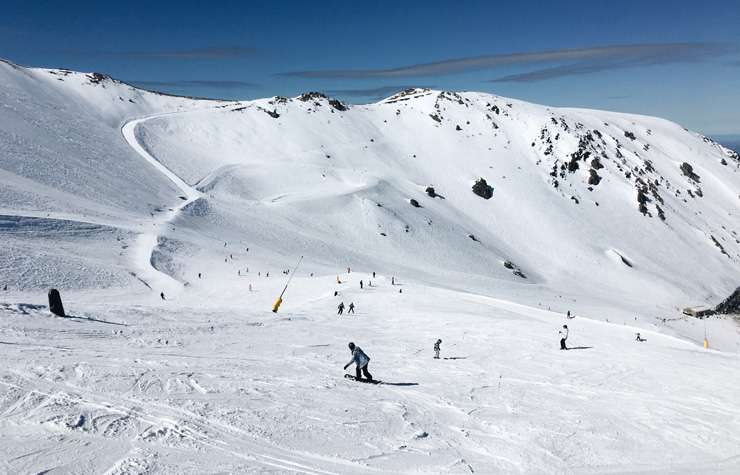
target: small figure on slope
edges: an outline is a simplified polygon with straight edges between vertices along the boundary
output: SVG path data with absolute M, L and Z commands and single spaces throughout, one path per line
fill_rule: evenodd
M 161 291 L 160 296 L 162 300 L 166 300 L 165 297 L 164 292 L 162 292 Z
M 344 367 L 345 371 L 352 363 L 356 364 L 356 378 L 359 382 L 361 379 L 361 372 L 369 382 L 374 380 L 368 370 L 368 366 L 370 359 L 362 350 L 361 348 L 357 346 L 351 341 L 348 346 L 352 354 L 352 359 Z
M 337 308 L 338 308 L 338 315 L 342 315 L 344 310 L 345 306 L 343 302 L 340 302 L 340 303 Z
M 352 301 L 349 305 L 348 310 L 348 314 L 352 313 L 353 314 L 355 313 L 354 309 L 355 309 L 354 303 Z
M 363 288 L 363 281 L 361 280 L 359 281 L 360 287 L 362 290 Z
M 440 350 L 440 346 L 443 340 L 439 339 L 435 342 L 433 349 L 435 354 L 434 359 L 439 359 Z
M 640 342 L 644 342 L 648 340 L 642 338 L 640 332 L 636 333 L 636 341 Z
M 567 325 L 563 325 L 563 329 L 559 331 L 559 335 L 561 336 L 560 343 L 560 348 L 561 350 L 565 350 L 569 349 L 566 346 L 566 341 L 568 337 L 569 331 Z

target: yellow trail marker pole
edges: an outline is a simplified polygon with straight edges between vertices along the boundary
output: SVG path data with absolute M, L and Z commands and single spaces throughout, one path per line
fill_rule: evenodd
M 286 291 L 300 264 L 302 262 L 303 256 L 301 256 L 298 262 L 290 276 L 286 284 L 279 297 L 277 298 L 272 307 L 272 312 L 277 313 L 279 308 L 283 301 L 282 298 Z

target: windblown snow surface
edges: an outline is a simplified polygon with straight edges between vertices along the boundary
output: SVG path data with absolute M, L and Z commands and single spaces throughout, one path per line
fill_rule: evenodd
M 0 290 L 0 375 L 0 473 L 673 473 L 738 473 L 740 469 L 740 333 L 732 316 L 699 320 L 680 314 L 684 306 L 717 304 L 740 284 L 740 160 L 736 153 L 664 119 L 610 112 L 546 107 L 488 94 L 411 89 L 374 104 L 349 107 L 318 94 L 243 102 L 222 102 L 172 97 L 137 89 L 102 75 L 22 67 L 0 61 Z M 361 384 L 342 378 L 353 340 L 371 357 L 370 372 L 384 384 Z M 69 318 L 52 317 L 46 306 L 46 291 L 60 289 Z M 300 255 L 305 256 L 276 314 L 269 311 Z M 558 329 L 569 326 L 568 351 L 559 351 Z M 335 315 L 341 301 L 356 304 L 356 315 Z M 442 359 L 432 360 L 435 339 L 442 338 Z M 473 193 L 472 186 L 483 177 L 483 196 Z

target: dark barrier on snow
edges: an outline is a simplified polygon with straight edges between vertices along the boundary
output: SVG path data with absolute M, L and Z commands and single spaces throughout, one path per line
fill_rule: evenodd
M 59 291 L 56 289 L 50 289 L 48 293 L 49 307 L 50 311 L 54 314 L 63 317 L 65 316 L 65 313 Z

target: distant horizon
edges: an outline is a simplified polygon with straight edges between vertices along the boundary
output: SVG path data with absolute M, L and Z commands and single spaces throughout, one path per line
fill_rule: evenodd
M 193 1 L 147 3 L 134 1 L 126 11 L 106 3 L 81 1 L 73 4 L 39 4 L 7 0 L 0 23 L 0 56 L 21 65 L 101 72 L 127 83 L 169 94 L 241 101 L 274 96 L 294 96 L 306 91 L 321 91 L 351 104 L 365 104 L 412 86 L 459 91 L 479 91 L 557 107 L 576 107 L 635 113 L 666 118 L 709 136 L 740 136 L 740 4 L 707 0 L 698 5 L 688 0 L 644 2 L 625 0 L 608 15 L 585 0 L 529 5 L 468 2 L 458 5 L 442 2 L 378 2 L 370 5 L 328 1 L 313 9 L 295 1 L 250 4 L 225 2 L 213 7 Z

